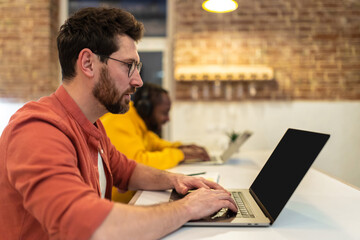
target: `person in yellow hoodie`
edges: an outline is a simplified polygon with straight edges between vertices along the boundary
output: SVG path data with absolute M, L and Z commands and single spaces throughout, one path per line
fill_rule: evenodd
M 129 111 L 125 114 L 113 114 L 109 113 L 100 118 L 105 128 L 106 132 L 112 143 L 117 149 L 129 158 L 141 163 L 160 169 L 167 169 L 175 166 L 184 160 L 197 158 L 205 160 L 209 160 L 209 156 L 204 148 L 193 144 L 189 145 L 185 145 L 180 142 L 171 142 L 161 139 L 161 129 L 164 124 L 170 120 L 169 113 L 171 106 L 171 101 L 168 92 L 164 89 L 157 85 L 149 83 L 144 83 L 143 87 L 139 88 L 133 96 L 133 102 L 131 102 Z M 113 189 L 112 199 L 115 201 L 126 202 L 130 200 L 134 193 L 130 192 L 126 194 L 117 193 L 117 189 Z

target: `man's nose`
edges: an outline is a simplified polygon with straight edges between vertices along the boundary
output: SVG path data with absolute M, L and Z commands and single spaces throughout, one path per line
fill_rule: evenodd
M 143 86 L 143 82 L 139 72 L 138 70 L 135 70 L 132 76 L 131 75 L 131 79 L 130 84 L 135 87 L 138 88 Z

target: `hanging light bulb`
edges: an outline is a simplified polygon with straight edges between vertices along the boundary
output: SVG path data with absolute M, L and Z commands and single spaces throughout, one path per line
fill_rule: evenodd
M 236 1 L 232 0 L 207 0 L 203 2 L 202 6 L 206 11 L 218 13 L 224 13 L 233 11 L 237 9 L 238 5 Z

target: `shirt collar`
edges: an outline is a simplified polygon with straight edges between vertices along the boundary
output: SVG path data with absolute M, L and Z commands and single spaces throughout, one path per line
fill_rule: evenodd
M 64 108 L 72 117 L 83 129 L 86 132 L 96 138 L 99 139 L 102 135 L 100 131 L 93 123 L 89 121 L 76 103 L 72 98 L 67 92 L 63 86 L 64 85 L 60 85 L 60 87 L 56 90 L 55 95 L 56 97 Z

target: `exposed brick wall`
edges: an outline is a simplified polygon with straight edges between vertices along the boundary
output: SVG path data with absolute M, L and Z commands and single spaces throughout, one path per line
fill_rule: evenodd
M 42 96 L 47 95 L 54 91 L 59 84 L 59 68 L 57 59 L 56 40 L 56 36 L 58 29 L 58 22 L 59 0 L 6 0 L 0 2 L 0 98 L 9 98 L 21 101 L 31 100 L 35 100 Z
M 257 93 L 254 98 L 332 99 L 360 99 L 360 0 L 275 0 L 239 1 L 239 8 L 231 13 L 222 14 L 208 13 L 201 9 L 202 0 L 175 0 L 174 55 L 174 67 L 184 64 L 219 64 L 264 65 L 272 67 L 275 71 L 275 83 L 260 83 L 256 85 Z M 59 0 L 6 0 L 0 2 L 0 98 L 12 98 L 24 100 L 36 99 L 54 91 L 59 83 L 59 71 L 55 39 L 58 28 L 58 16 Z M 189 98 L 188 83 L 176 82 L 177 99 Z M 243 86 L 245 99 L 249 95 L 246 88 L 251 84 L 238 82 L 221 85 L 224 89 L 231 84 L 238 89 L 238 85 Z M 197 83 L 201 89 L 210 83 Z M 235 99 L 239 90 L 234 90 L 233 94 Z
M 239 8 L 234 12 L 222 14 L 208 13 L 201 8 L 202 0 L 175 0 L 174 59 L 174 67 L 184 64 L 198 65 L 217 64 L 265 65 L 274 68 L 277 88 L 259 95 L 258 98 L 273 98 L 312 99 L 360 99 L 360 0 L 264 0 L 249 1 L 239 0 Z M 184 99 L 189 98 L 189 91 L 186 91 L 186 82 L 177 81 L 176 92 L 177 99 Z M 260 84 L 258 88 L 268 89 Z

